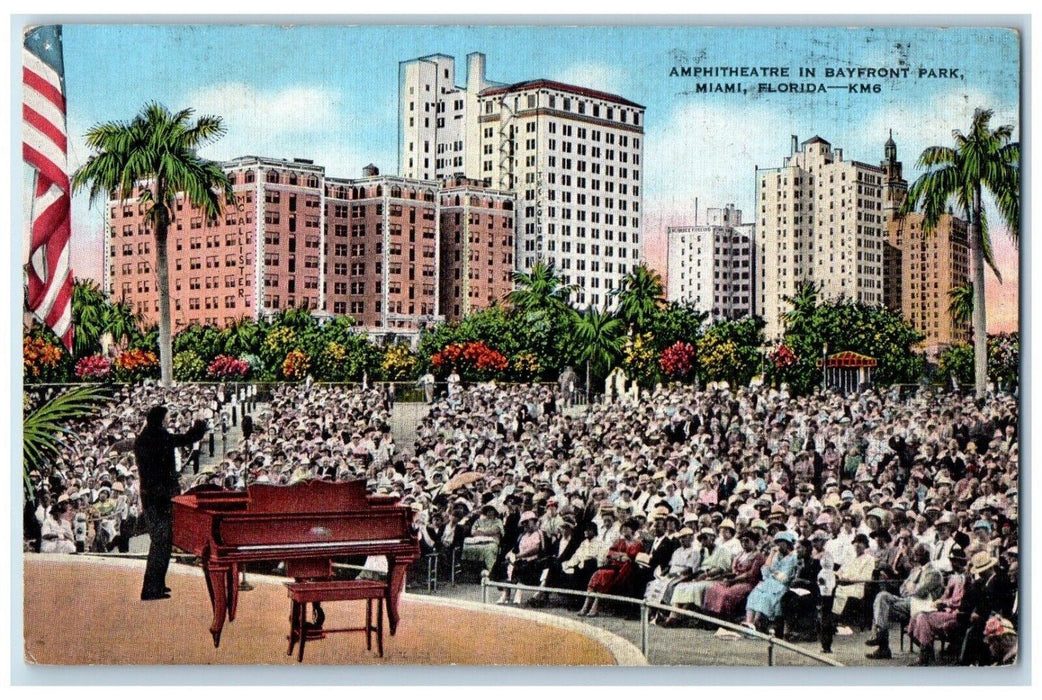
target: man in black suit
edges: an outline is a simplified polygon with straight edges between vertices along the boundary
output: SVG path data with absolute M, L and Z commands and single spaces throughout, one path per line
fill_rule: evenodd
M 185 434 L 172 434 L 163 426 L 168 411 L 164 405 L 157 405 L 148 412 L 145 427 L 134 443 L 134 451 L 140 477 L 140 491 L 143 513 L 150 537 L 150 546 L 140 600 L 153 600 L 170 598 L 169 590 L 164 583 L 172 550 L 172 498 L 180 493 L 180 485 L 175 466 L 175 449 L 189 445 L 200 440 L 207 431 L 206 421 L 197 420 L 191 429 Z
M 638 597 L 643 597 L 644 591 L 654 574 L 657 568 L 661 567 L 663 571 L 668 570 L 670 561 L 673 553 L 679 546 L 679 541 L 667 534 L 667 517 L 663 514 L 658 514 L 654 516 L 652 527 L 652 540 L 650 546 L 645 549 L 650 558 L 646 567 L 638 566 L 636 572 L 634 589 Z

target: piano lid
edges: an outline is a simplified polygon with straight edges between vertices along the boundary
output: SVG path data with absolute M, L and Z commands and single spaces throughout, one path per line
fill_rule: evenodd
M 175 498 L 176 502 L 205 511 L 244 511 L 248 514 L 297 513 L 327 513 L 361 511 L 376 507 L 393 507 L 399 505 L 400 499 L 394 496 L 367 495 L 366 481 L 361 479 L 341 482 L 314 480 L 284 486 L 268 484 L 252 484 L 245 490 L 228 490 L 212 485 L 204 485 L 194 488 Z
M 314 480 L 286 486 L 279 486 L 267 484 L 253 484 L 248 487 L 249 501 L 248 511 L 255 513 L 330 512 L 364 510 L 370 507 L 366 495 L 366 481 L 362 479 L 342 482 L 334 482 Z

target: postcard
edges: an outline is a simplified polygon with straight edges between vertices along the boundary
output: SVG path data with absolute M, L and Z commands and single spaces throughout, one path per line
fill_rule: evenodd
M 1019 275 L 1022 36 L 1015 25 L 670 24 L 504 25 L 336 24 L 51 24 L 26 26 L 22 56 L 23 298 L 22 642 L 27 666 L 290 666 L 487 666 L 860 667 L 885 677 L 891 667 L 1017 667 L 1019 620 Z

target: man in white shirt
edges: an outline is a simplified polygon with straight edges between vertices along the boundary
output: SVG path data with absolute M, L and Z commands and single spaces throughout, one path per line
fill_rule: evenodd
M 932 564 L 942 573 L 946 574 L 952 571 L 950 556 L 952 549 L 958 545 L 954 538 L 955 524 L 953 516 L 949 513 L 944 513 L 934 525 L 937 542 L 933 549 Z

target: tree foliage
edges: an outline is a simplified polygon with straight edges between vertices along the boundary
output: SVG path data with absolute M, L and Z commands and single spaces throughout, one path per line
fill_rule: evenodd
M 964 214 L 968 224 L 973 292 L 972 306 L 976 395 L 981 398 L 985 392 L 987 377 L 987 351 L 984 264 L 990 266 L 1001 282 L 1001 274 L 994 261 L 988 223 L 985 213 L 983 195 L 987 192 L 994 201 L 1000 217 L 1014 242 L 1019 242 L 1020 222 L 1020 144 L 1012 141 L 1013 125 L 1004 125 L 991 129 L 990 122 L 994 112 L 989 109 L 976 109 L 969 132 L 965 134 L 958 130 L 952 131 L 955 147 L 933 146 L 924 149 L 917 164 L 927 170 L 911 186 L 901 212 L 907 213 L 917 209 L 922 210 L 924 235 L 930 235 L 953 202 Z
M 168 385 L 172 379 L 172 341 L 167 244 L 169 227 L 176 217 L 176 199 L 181 195 L 209 220 L 216 220 L 233 197 L 230 181 L 220 164 L 200 158 L 199 149 L 225 134 L 221 118 L 216 116 L 203 116 L 193 122 L 191 109 L 172 112 L 157 102 L 150 102 L 130 121 L 112 121 L 95 125 L 87 131 L 86 142 L 91 154 L 84 165 L 74 173 L 71 181 L 75 190 L 88 189 L 91 202 L 113 197 L 123 202 L 133 199 L 145 207 L 145 219 L 155 238 L 156 250 L 155 272 L 159 297 L 159 343 L 162 382 Z

